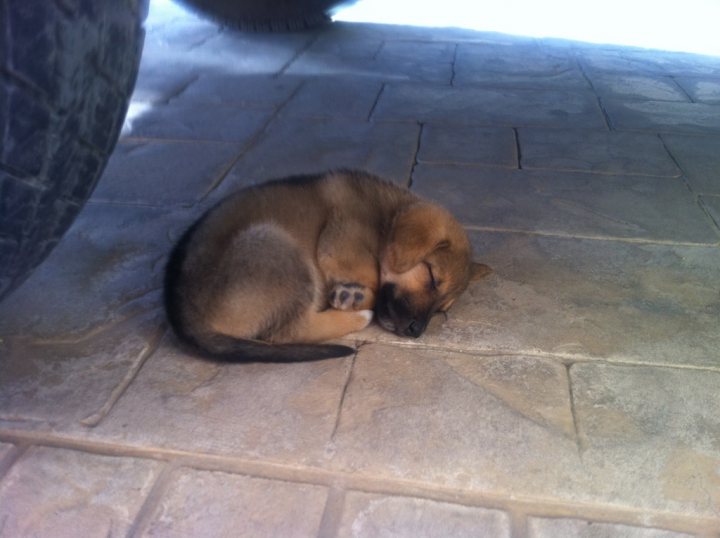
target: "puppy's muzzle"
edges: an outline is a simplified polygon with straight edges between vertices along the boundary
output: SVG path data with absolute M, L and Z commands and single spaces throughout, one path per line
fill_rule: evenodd
M 396 334 L 402 336 L 417 338 L 423 333 L 427 326 L 430 317 L 425 313 L 420 314 L 413 312 L 411 307 L 406 298 L 402 297 L 395 297 L 395 284 L 386 284 L 381 287 L 376 304 L 376 319 L 383 328 Z

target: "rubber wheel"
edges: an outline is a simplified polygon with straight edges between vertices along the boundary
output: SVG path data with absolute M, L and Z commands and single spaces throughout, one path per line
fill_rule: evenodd
M 0 299 L 26 279 L 32 269 L 46 257 L 70 225 L 92 191 L 116 143 L 135 82 L 144 38 L 142 23 L 147 14 L 147 0 L 0 0 Z
M 295 31 L 304 30 L 330 21 L 328 12 L 332 7 L 341 4 L 344 0 L 181 0 L 186 6 L 223 24 L 243 30 L 263 32 L 268 31 Z

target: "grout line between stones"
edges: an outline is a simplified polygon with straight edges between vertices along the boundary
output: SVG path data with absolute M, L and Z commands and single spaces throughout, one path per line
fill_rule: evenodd
M 178 466 L 171 462 L 165 465 L 156 480 L 137 514 L 126 535 L 128 538 L 132 538 L 142 535 L 149 525 L 152 517 L 155 513 L 160 502 L 165 493 L 172 478 L 172 475 Z
M 645 368 L 662 368 L 720 373 L 720 367 L 715 367 L 703 365 L 676 364 L 660 362 L 654 363 L 645 362 L 629 359 L 609 359 L 605 358 L 570 354 L 559 352 L 544 352 L 536 350 L 525 350 L 521 349 L 509 351 L 505 350 L 457 348 L 445 344 L 441 345 L 406 343 L 398 341 L 390 342 L 365 340 L 364 343 L 368 345 L 378 345 L 423 351 L 432 351 L 447 352 L 472 356 L 477 358 L 482 357 L 492 358 L 506 357 L 510 358 L 518 356 L 559 361 L 563 364 L 570 362 L 575 363 L 581 363 L 600 364 L 610 366 Z
M 527 538 L 528 526 L 527 515 L 524 513 L 515 509 L 508 510 L 508 514 L 510 521 L 510 538 Z
M 330 487 L 328 493 L 325 505 L 317 533 L 317 538 L 332 538 L 336 537 L 338 533 L 345 502 L 345 490 L 334 487 Z
M 584 451 L 586 447 L 584 447 L 580 434 L 576 410 L 574 392 L 570 370 L 574 364 L 570 362 L 564 364 L 568 386 L 568 393 L 571 415 L 572 417 L 575 442 L 580 460 L 582 461 Z
M 377 106 L 382 95 L 385 90 L 386 84 L 384 81 L 381 85 L 379 90 L 372 104 L 366 120 L 368 122 L 370 122 Z
M 9 451 L 0 461 L 0 482 L 1 482 L 18 460 L 27 452 L 29 445 L 25 443 L 20 443 L 12 446 Z
M 658 239 L 630 237 L 604 236 L 585 234 L 574 234 L 558 232 L 526 230 L 487 226 L 483 226 L 464 224 L 465 228 L 472 231 L 491 233 L 506 233 L 567 239 L 602 241 L 609 241 L 634 244 L 640 244 L 670 246 L 679 247 L 712 248 L 716 248 L 720 247 L 720 241 L 711 243 L 705 242 L 696 242 Z
M 353 355 L 349 366 L 347 375 L 345 379 L 338 405 L 338 407 L 333 429 L 330 436 L 330 442 L 333 443 L 335 439 L 336 434 L 339 427 L 344 403 L 347 391 L 351 382 L 355 364 L 359 351 L 364 346 L 364 342 L 358 345 L 356 352 Z
M 501 493 L 471 491 L 410 479 L 387 478 L 379 475 L 363 475 L 350 471 L 336 471 L 303 465 L 245 459 L 237 457 L 193 452 L 167 448 L 130 446 L 34 432 L 0 430 L 0 441 L 18 444 L 31 444 L 86 452 L 92 454 L 149 459 L 168 463 L 154 484 L 128 535 L 135 536 L 141 533 L 149 522 L 170 481 L 172 471 L 180 467 L 210 471 L 219 471 L 272 480 L 321 486 L 331 488 L 341 484 L 348 490 L 390 496 L 411 497 L 466 506 L 500 510 L 510 513 L 514 511 L 538 517 L 571 517 L 594 521 L 624 524 L 645 527 L 660 527 L 681 532 L 701 533 L 720 532 L 720 522 L 715 518 L 648 509 L 642 510 L 607 504 L 571 501 L 567 502 L 555 499 L 515 496 L 511 498 Z
M 516 166 L 518 170 L 522 170 L 522 154 L 521 149 L 518 129 L 515 127 L 512 128 L 514 139 L 515 145 L 515 149 L 517 166 Z
M 661 133 L 657 134 L 665 150 L 681 173 L 680 177 L 687 189 L 694 198 L 696 203 L 715 232 L 720 236 L 720 225 L 705 206 L 701 199 L 701 195 L 695 192 L 692 186 L 688 180 L 684 170 L 680 163 L 667 145 Z
M 115 404 L 127 390 L 142 368 L 149 358 L 154 354 L 167 330 L 165 326 L 161 325 L 156 330 L 147 346 L 142 351 L 119 384 L 113 389 L 105 403 L 97 411 L 79 421 L 81 425 L 89 427 L 95 427 L 105 418 Z
M 284 75 L 293 63 L 316 43 L 320 37 L 320 33 L 315 33 L 303 46 L 299 48 L 296 52 L 278 71 L 279 72 L 273 74 L 271 78 L 276 79 Z
M 237 156 L 226 166 L 198 199 L 196 203 L 205 201 L 223 182 L 227 176 L 237 163 L 251 150 L 258 144 L 269 127 L 280 114 L 283 108 L 297 95 L 304 84 L 301 82 L 282 103 L 281 102 L 264 124 L 243 144 Z
M 425 124 L 422 122 L 418 122 L 418 127 L 419 127 L 416 140 L 416 143 L 413 156 L 413 162 L 408 179 L 405 186 L 409 189 L 412 188 L 413 184 L 414 173 L 417 165 L 419 164 L 418 156 L 420 151 L 424 129 Z
M 696 103 L 696 102 L 693 98 L 677 80 L 675 76 L 673 75 L 669 75 L 668 77 L 675 85 L 687 98 L 690 103 Z
M 578 58 L 576 58 L 576 63 L 579 70 L 582 76 L 587 82 L 596 98 L 598 106 L 601 112 L 608 131 L 614 131 L 615 129 L 609 116 L 602 102 L 602 100 L 593 83 L 589 76 L 587 74 L 582 64 Z

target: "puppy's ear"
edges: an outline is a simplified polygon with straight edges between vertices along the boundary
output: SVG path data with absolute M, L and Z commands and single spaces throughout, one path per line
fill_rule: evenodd
M 445 210 L 430 204 L 421 202 L 411 206 L 397 216 L 390 232 L 390 236 L 384 252 L 383 262 L 393 273 L 403 273 L 411 269 L 436 250 L 449 247 L 448 231 L 447 227 L 451 219 Z
M 484 264 L 476 262 L 472 262 L 471 268 L 471 272 L 470 281 L 476 281 L 481 279 L 493 272 L 492 268 Z

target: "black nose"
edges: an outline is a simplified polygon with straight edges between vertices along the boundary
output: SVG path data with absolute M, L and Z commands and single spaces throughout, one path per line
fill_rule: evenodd
M 416 320 L 412 320 L 409 324 L 404 331 L 404 335 L 416 338 L 420 336 L 424 330 L 425 324 L 420 321 Z

